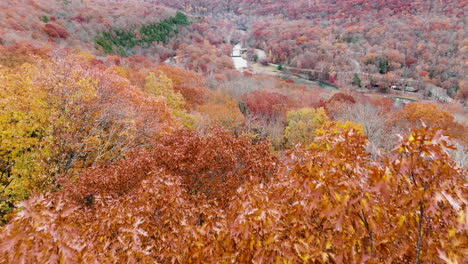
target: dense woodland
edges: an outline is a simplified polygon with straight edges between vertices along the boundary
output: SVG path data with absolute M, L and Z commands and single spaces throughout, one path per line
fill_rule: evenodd
M 466 77 L 466 1 L 454 0 L 391 1 L 339 0 L 221 0 L 5 0 L 0 2 L 0 263 L 393 263 L 466 263 L 468 252 L 468 83 Z M 249 68 L 237 70 L 230 55 L 237 43 L 242 43 Z

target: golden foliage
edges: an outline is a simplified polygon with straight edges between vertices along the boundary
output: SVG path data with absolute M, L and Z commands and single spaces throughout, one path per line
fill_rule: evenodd
M 149 144 L 153 137 L 173 125 L 172 116 L 166 105 L 166 99 L 162 97 L 158 99 L 145 93 L 138 88 L 131 86 L 128 80 L 87 63 L 89 59 L 83 61 L 80 53 L 78 57 L 70 56 L 64 60 L 38 61 L 36 65 L 26 64 L 12 69 L 0 67 L 0 182 L 1 212 L 2 216 L 15 207 L 15 203 L 29 196 L 31 192 L 48 190 L 53 187 L 56 174 L 78 172 L 83 168 L 102 162 L 118 159 L 128 150 L 138 146 Z
M 315 130 L 321 127 L 328 119 L 328 117 L 325 112 L 323 108 L 314 109 L 310 108 L 304 108 L 295 111 L 291 111 L 287 113 L 287 120 L 288 124 L 285 130 L 285 137 L 290 145 L 294 145 L 299 143 L 305 146 L 310 145 L 315 137 Z
M 125 159 L 103 168 L 92 168 L 79 175 L 78 181 L 65 180 L 65 188 L 62 192 L 35 197 L 23 203 L 24 208 L 1 232 L 0 254 L 5 261 L 20 260 L 29 263 L 58 258 L 73 263 L 111 262 L 170 263 L 374 263 L 444 262 L 462 263 L 467 243 L 466 204 L 462 187 L 467 172 L 456 167 L 445 150 L 450 147 L 448 139 L 439 131 L 428 129 L 417 130 L 404 139 L 394 155 L 381 161 L 373 161 L 365 150 L 366 138 L 349 125 L 340 124 L 340 132 L 323 134 L 330 146 L 326 149 L 295 150 L 291 152 L 284 167 L 275 175 L 276 159 L 266 154 L 269 147 L 250 145 L 242 138 L 236 139 L 225 132 L 216 131 L 206 138 L 189 131 L 180 131 L 162 140 L 153 151 L 134 151 Z M 224 200 L 225 206 L 217 207 L 219 199 Z

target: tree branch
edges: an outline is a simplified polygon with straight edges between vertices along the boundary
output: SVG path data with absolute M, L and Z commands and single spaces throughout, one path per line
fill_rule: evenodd
M 421 201 L 419 204 L 419 220 L 418 235 L 418 239 L 416 253 L 416 258 L 415 262 L 416 264 L 420 264 L 420 256 L 422 244 L 422 237 L 423 235 L 422 230 L 424 214 L 424 209 L 423 204 Z

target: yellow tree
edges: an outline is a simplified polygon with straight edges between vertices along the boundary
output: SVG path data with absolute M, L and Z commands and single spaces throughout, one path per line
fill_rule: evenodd
M 30 193 L 36 190 L 44 191 L 53 187 L 56 175 L 65 173 L 74 174 L 84 168 L 103 162 L 113 161 L 124 156 L 127 151 L 137 147 L 149 145 L 156 135 L 172 125 L 172 115 L 166 104 L 166 99 L 162 96 L 157 98 L 130 84 L 128 80 L 102 68 L 96 67 L 85 60 L 71 55 L 64 59 L 45 61 L 38 61 L 36 65 L 24 65 L 14 69 L 0 68 L 0 200 L 2 208 L 1 217 L 13 208 L 17 201 L 28 197 Z
M 292 145 L 300 143 L 305 146 L 311 144 L 315 136 L 315 130 L 321 127 L 328 118 L 323 108 L 314 109 L 310 108 L 304 108 L 294 111 L 288 112 L 287 116 L 287 120 L 288 124 L 285 131 L 285 137 L 289 144 Z
M 194 120 L 192 116 L 187 113 L 185 109 L 185 105 L 186 103 L 183 96 L 178 91 L 177 93 L 174 89 L 173 81 L 162 72 L 159 72 L 157 76 L 153 71 L 147 75 L 145 85 L 145 90 L 152 94 L 156 96 L 164 97 L 169 108 L 172 109 L 174 116 L 178 118 L 184 126 L 191 128 L 194 124 Z
M 48 167 L 35 161 L 48 157 L 50 138 L 47 137 L 49 120 L 51 112 L 46 103 L 48 93 L 33 84 L 34 77 L 39 70 L 31 65 L 25 64 L 15 69 L 0 68 L 0 195 L 1 209 L 0 216 L 8 212 L 16 201 L 27 197 L 30 193 L 34 186 L 42 185 L 43 177 Z
M 315 135 L 317 140 L 314 141 L 310 146 L 317 149 L 330 149 L 330 139 L 337 137 L 344 133 L 349 133 L 356 134 L 360 136 L 364 136 L 364 130 L 361 124 L 357 124 L 349 121 L 344 122 L 340 121 L 325 121 L 321 127 L 315 130 Z

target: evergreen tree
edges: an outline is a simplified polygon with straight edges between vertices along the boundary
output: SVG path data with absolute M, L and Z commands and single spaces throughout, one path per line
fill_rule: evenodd
M 361 87 L 361 80 L 356 72 L 353 77 L 352 85 L 356 86 Z

